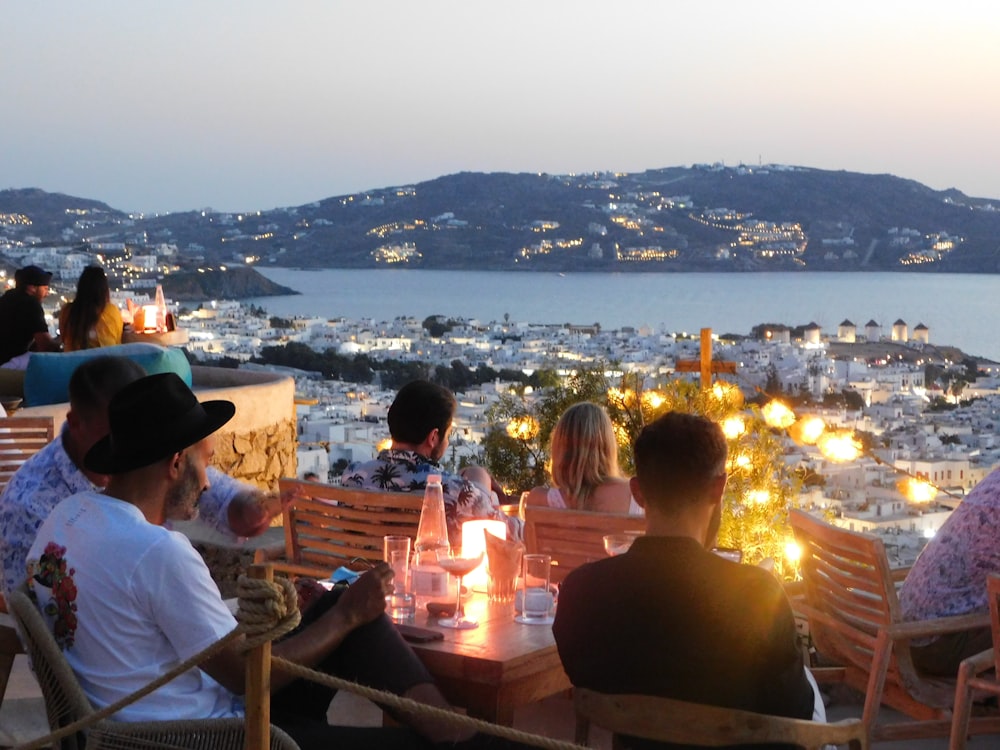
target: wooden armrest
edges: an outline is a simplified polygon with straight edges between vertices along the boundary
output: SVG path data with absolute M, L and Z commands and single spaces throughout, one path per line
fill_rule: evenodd
M 282 573 L 291 577 L 310 577 L 318 580 L 327 579 L 332 575 L 333 571 L 328 569 L 279 561 L 272 562 L 275 573 Z
M 991 627 L 990 613 L 964 615 L 893 624 L 886 629 L 892 639 L 910 639 L 941 635 L 969 630 Z
M 961 672 L 967 668 L 971 669 L 971 674 L 978 674 L 992 669 L 995 665 L 995 659 L 994 650 L 991 648 L 968 657 L 962 661 Z
M 890 571 L 890 577 L 893 582 L 902 582 L 911 570 L 911 566 L 900 568 L 895 568 Z
M 255 550 L 253 564 L 262 564 L 279 561 L 285 555 L 285 548 L 284 544 L 277 544 L 273 545 L 260 547 Z

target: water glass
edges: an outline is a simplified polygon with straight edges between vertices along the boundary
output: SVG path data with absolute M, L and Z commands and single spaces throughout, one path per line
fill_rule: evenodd
M 523 574 L 524 588 L 522 606 L 522 614 L 518 621 L 530 624 L 549 622 L 549 613 L 554 599 L 550 591 L 550 578 L 551 556 L 542 554 L 524 554 Z
M 383 540 L 384 560 L 389 564 L 393 571 L 393 592 L 386 597 L 386 603 L 388 614 L 393 621 L 399 623 L 414 622 L 416 606 L 416 599 L 414 594 L 411 590 L 409 577 L 410 571 L 410 552 L 411 540 L 409 536 L 386 535 Z

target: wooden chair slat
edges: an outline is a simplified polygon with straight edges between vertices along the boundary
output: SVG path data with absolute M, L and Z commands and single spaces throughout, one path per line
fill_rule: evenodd
M 843 680 L 866 693 L 863 721 L 871 738 L 940 736 L 947 726 L 955 699 L 955 679 L 930 678 L 916 671 L 910 653 L 910 639 L 953 631 L 957 624 L 969 628 L 968 622 L 956 623 L 956 618 L 941 618 L 918 623 L 903 623 L 896 590 L 897 578 L 890 569 L 883 542 L 875 536 L 836 527 L 799 510 L 792 510 L 788 519 L 803 550 L 800 568 L 804 585 L 804 599 L 793 599 L 793 605 L 808 619 L 810 635 L 817 650 L 828 662 L 844 666 Z M 906 727 L 876 725 L 879 705 L 888 705 L 917 721 L 908 723 Z M 970 732 L 991 732 L 997 721 L 976 718 L 967 725 Z
M 339 567 L 344 566 L 359 569 L 382 559 L 382 536 L 395 533 L 415 538 L 423 499 L 422 493 L 378 492 L 283 478 L 279 483 L 281 492 L 295 491 L 300 497 L 284 512 L 285 548 L 282 558 L 267 561 L 274 565 L 276 571 L 299 575 L 313 575 L 328 576 Z M 266 555 L 262 553 L 257 556 L 259 562 L 265 561 Z M 361 558 L 363 563 L 351 565 L 354 558 Z

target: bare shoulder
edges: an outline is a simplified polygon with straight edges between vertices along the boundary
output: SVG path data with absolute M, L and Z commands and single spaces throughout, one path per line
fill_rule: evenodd
M 592 507 L 594 511 L 608 513 L 625 514 L 629 512 L 631 497 L 631 492 L 628 478 L 615 478 L 608 479 L 595 489 L 592 498 Z
M 548 504 L 547 498 L 548 488 L 546 487 L 540 486 L 534 488 L 528 492 L 525 502 L 529 505 L 534 505 L 547 506 Z

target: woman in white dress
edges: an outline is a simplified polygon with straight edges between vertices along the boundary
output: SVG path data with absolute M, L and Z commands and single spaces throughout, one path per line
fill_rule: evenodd
M 642 515 L 642 509 L 632 501 L 628 479 L 621 475 L 618 462 L 618 448 L 612 423 L 604 407 L 590 402 L 581 402 L 570 407 L 561 416 L 552 432 L 550 468 L 553 486 L 535 488 L 525 495 L 524 502 L 536 505 L 610 513 Z

